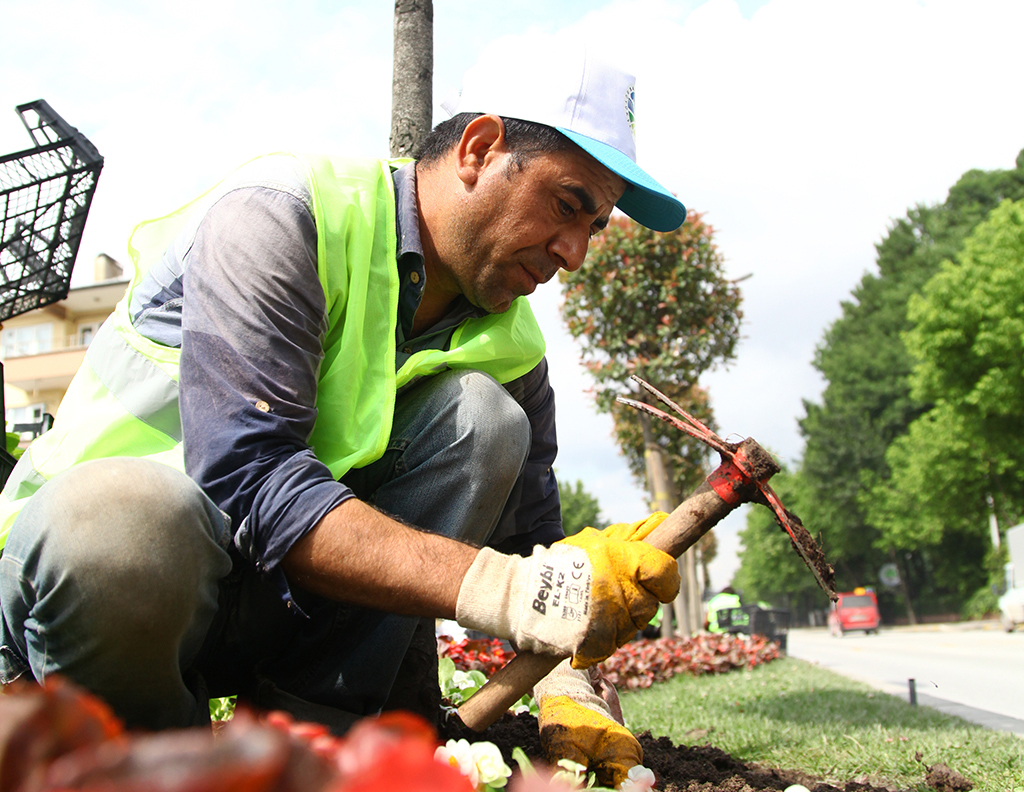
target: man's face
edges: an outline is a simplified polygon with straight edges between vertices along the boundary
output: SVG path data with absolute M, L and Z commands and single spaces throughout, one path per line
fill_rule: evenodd
M 510 155 L 501 149 L 479 168 L 479 175 L 457 210 L 449 218 L 446 251 L 438 250 L 443 275 L 475 305 L 491 313 L 506 312 L 515 298 L 532 293 L 538 284 L 548 282 L 561 268 L 575 272 L 585 260 L 590 236 L 605 227 L 612 209 L 626 187 L 624 181 L 580 149 L 533 155 L 522 169 L 510 165 Z

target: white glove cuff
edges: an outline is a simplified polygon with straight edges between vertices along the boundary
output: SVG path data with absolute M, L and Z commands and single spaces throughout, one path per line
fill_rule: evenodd
M 519 556 L 501 554 L 489 548 L 482 548 L 466 574 L 461 585 L 456 607 L 456 621 L 463 627 L 474 629 L 499 638 L 513 639 L 516 619 L 512 615 L 522 597 L 517 593 L 525 589 L 525 580 L 528 573 L 529 561 Z
M 541 707 L 545 698 L 555 696 L 566 696 L 577 703 L 614 721 L 618 721 L 613 715 L 607 702 L 595 692 L 587 669 L 574 669 L 568 659 L 562 662 L 534 687 L 534 696 Z
M 463 579 L 456 607 L 456 619 L 460 625 L 510 640 L 520 649 L 536 652 L 570 655 L 578 648 L 586 632 L 590 611 L 591 565 L 585 549 L 566 545 L 556 545 L 551 548 L 536 547 L 530 558 L 504 555 L 488 548 L 481 550 Z

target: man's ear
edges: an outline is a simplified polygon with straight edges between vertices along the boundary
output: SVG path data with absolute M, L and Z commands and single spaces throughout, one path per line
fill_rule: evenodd
M 459 178 L 468 186 L 475 185 L 483 169 L 507 152 L 505 144 L 505 129 L 502 119 L 496 115 L 482 115 L 472 120 L 465 129 L 456 150 L 456 168 Z

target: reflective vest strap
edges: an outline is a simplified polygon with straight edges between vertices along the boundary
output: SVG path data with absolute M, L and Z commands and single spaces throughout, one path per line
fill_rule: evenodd
M 7 500 L 14 501 L 31 496 L 36 491 L 47 481 L 31 464 L 29 453 L 26 451 L 22 458 L 12 471 L 4 487 L 3 494 Z
M 112 323 L 108 322 L 101 326 L 87 352 L 86 359 L 100 381 L 130 414 L 154 429 L 167 435 L 177 443 L 183 441 L 178 400 L 178 382 L 128 344 L 114 329 Z

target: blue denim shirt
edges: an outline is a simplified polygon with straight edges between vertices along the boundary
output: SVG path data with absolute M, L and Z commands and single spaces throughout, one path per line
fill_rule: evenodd
M 316 391 L 327 319 L 323 292 L 317 274 L 317 237 L 307 179 L 299 164 L 279 158 L 250 162 L 217 189 L 134 293 L 130 310 L 137 330 L 160 343 L 181 348 L 180 403 L 187 472 L 233 521 L 237 550 L 260 571 L 276 571 L 289 549 L 333 509 L 354 495 L 314 455 L 308 443 L 316 417 Z M 553 395 L 544 360 L 533 371 L 505 386 L 527 413 L 533 432 L 533 443 L 522 479 L 490 543 L 507 552 L 527 552 L 537 542 L 548 544 L 562 536 L 557 485 L 551 467 L 557 450 Z M 415 170 L 412 164 L 395 172 L 400 287 L 397 366 L 418 349 L 442 347 L 461 320 L 480 311 L 463 298 L 455 303 L 442 321 L 413 337 L 412 323 L 425 281 L 415 193 Z M 274 410 L 257 412 L 262 404 L 274 404 Z

